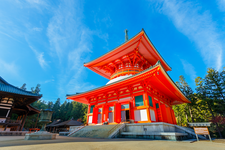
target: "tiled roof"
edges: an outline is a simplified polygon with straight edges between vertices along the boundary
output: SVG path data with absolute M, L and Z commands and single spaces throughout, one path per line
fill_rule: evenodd
M 30 92 L 31 91 L 26 91 L 17 87 L 16 87 L 12 85 L 7 82 L 0 76 L 0 92 L 4 92 L 16 94 L 29 96 L 42 97 L 42 94 L 38 94 Z
M 51 126 L 79 126 L 83 124 L 83 123 L 80 122 L 72 119 L 70 120 L 69 120 L 56 124 Z

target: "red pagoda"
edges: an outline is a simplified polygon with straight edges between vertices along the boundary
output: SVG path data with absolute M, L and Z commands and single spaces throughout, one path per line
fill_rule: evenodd
M 154 46 L 146 34 L 144 30 L 143 30 L 137 34 L 137 35 L 111 51 L 88 63 L 84 64 L 84 66 L 110 80 L 106 85 L 89 91 L 73 95 L 67 95 L 67 98 L 88 105 L 87 120 L 88 124 L 102 124 L 107 121 L 110 124 L 116 124 L 126 122 L 142 123 L 161 122 L 176 124 L 176 120 L 172 106 L 173 105 L 185 103 L 190 103 L 190 102 L 171 79 L 167 73 L 167 71 L 171 71 L 171 67 L 164 60 Z

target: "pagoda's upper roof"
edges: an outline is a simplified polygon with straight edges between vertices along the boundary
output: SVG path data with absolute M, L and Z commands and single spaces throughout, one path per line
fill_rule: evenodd
M 111 74 L 109 73 L 111 72 L 106 72 L 105 70 L 101 69 L 101 67 L 122 57 L 127 55 L 128 54 L 137 50 L 140 55 L 144 57 L 144 60 L 148 61 L 148 63 L 152 65 L 156 64 L 156 62 L 160 60 L 160 61 L 165 70 L 170 72 L 171 68 L 165 61 L 156 49 L 152 43 L 143 29 L 141 29 L 143 30 L 129 40 L 116 48 L 105 54 L 94 60 L 84 64 L 84 66 L 101 75 L 108 79 L 110 79 Z
M 87 104 L 90 104 L 91 101 L 87 98 L 111 91 L 120 89 L 125 87 L 129 87 L 129 86 L 143 81 L 144 80 L 148 81 L 151 86 L 155 89 L 157 89 L 161 91 L 167 96 L 171 98 L 171 105 L 186 103 L 190 103 L 190 100 L 186 97 L 172 80 L 169 76 L 164 68 L 160 62 L 159 60 L 156 64 L 141 72 L 132 76 L 126 78 L 110 84 L 85 92 L 77 94 L 71 95 L 67 95 L 67 99 L 75 100 L 75 101 Z
M 7 82 L 0 76 L 0 92 L 8 93 L 26 96 L 39 97 L 39 98 L 42 97 L 42 94 L 38 94 L 30 92 L 31 91 L 26 91 L 17 87 L 16 87 L 12 85 Z

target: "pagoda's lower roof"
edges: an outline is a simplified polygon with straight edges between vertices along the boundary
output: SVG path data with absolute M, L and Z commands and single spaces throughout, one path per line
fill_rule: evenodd
M 190 103 L 190 101 L 180 90 L 177 86 L 172 80 L 169 76 L 166 71 L 161 64 L 159 60 L 155 65 L 139 73 L 132 76 L 104 86 L 85 92 L 77 94 L 71 95 L 67 95 L 67 99 L 69 99 L 82 103 L 86 104 L 90 104 L 90 100 L 89 98 L 103 93 L 107 93 L 111 91 L 116 90 L 122 89 L 131 85 L 135 85 L 136 83 L 147 82 L 147 85 L 149 85 L 154 89 L 158 90 L 166 96 L 170 98 L 171 102 L 171 105 L 186 103 Z

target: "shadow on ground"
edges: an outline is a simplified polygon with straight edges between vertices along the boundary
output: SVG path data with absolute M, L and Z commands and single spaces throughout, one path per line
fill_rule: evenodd
M 11 140 L 9 136 L 6 137 L 9 139 L 5 140 L 0 140 L 0 148 L 1 147 L 14 146 L 31 145 L 46 144 L 57 143 L 61 143 L 78 142 L 113 142 L 120 141 L 118 142 L 125 141 L 151 141 L 153 140 L 143 139 L 129 139 L 123 138 L 107 139 L 103 139 L 85 138 L 81 138 L 61 136 L 57 136 L 55 140 L 24 140 L 25 136 L 23 136 L 19 138 L 11 138 Z M 0 136 L 0 139 L 3 138 L 4 138 L 4 136 Z

